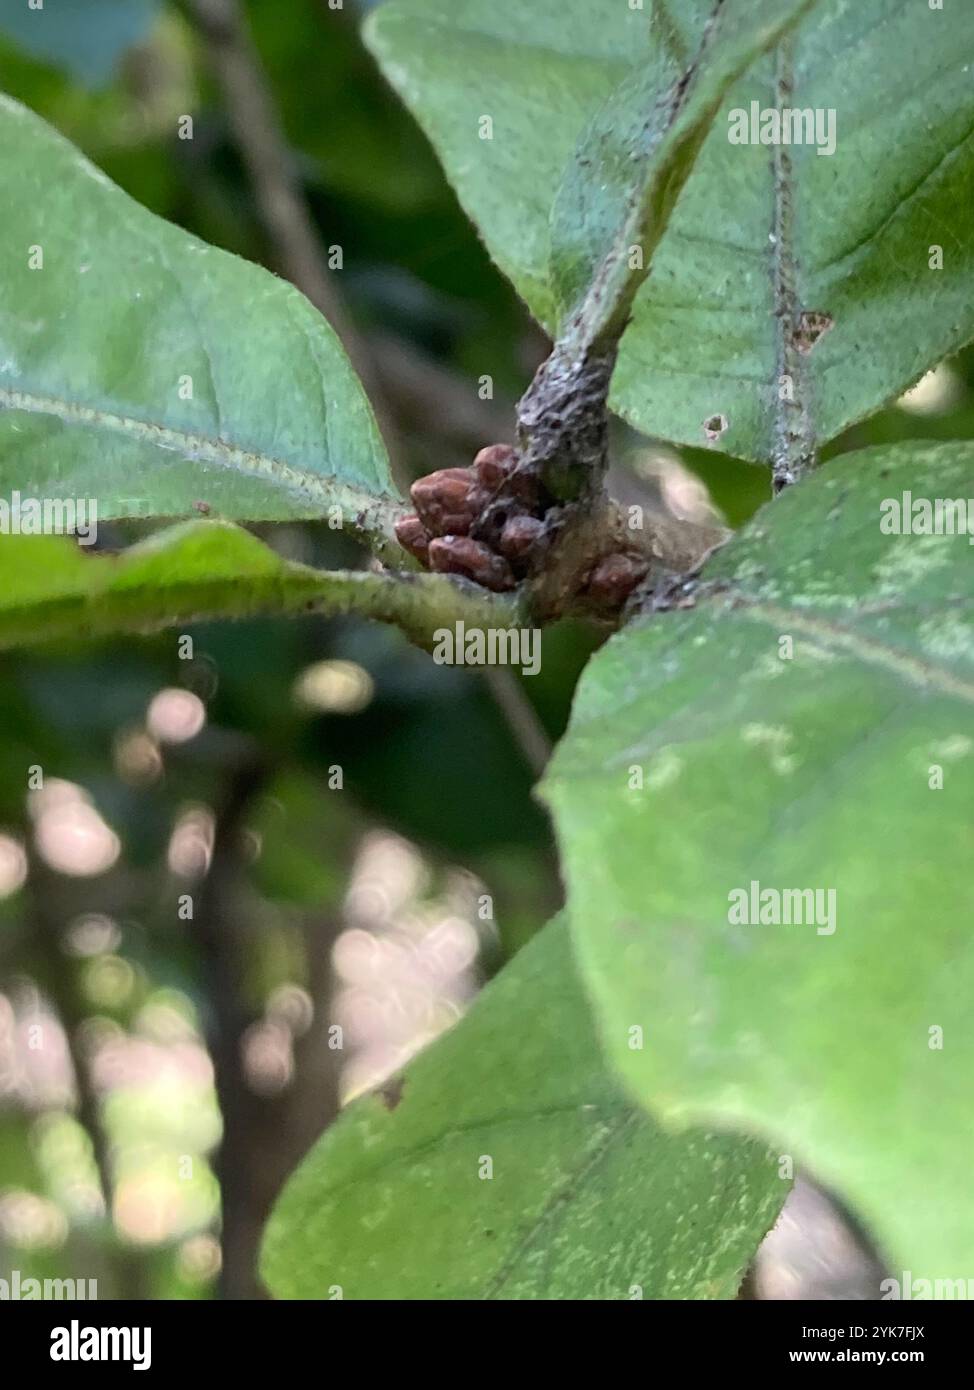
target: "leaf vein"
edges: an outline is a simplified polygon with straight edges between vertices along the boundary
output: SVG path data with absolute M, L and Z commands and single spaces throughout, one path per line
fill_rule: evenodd
M 910 683 L 961 699 L 974 704 L 974 680 L 969 680 L 923 658 L 889 646 L 873 637 L 852 631 L 828 619 L 811 616 L 794 608 L 764 603 L 744 598 L 738 600 L 738 611 L 783 631 L 790 628 L 895 674 Z
M 0 387 L 0 408 L 56 417 L 69 426 L 82 426 L 122 434 L 162 450 L 177 453 L 188 459 L 265 479 L 290 492 L 312 501 L 323 509 L 337 505 L 358 530 L 389 537 L 394 523 L 403 510 L 388 494 L 369 492 L 334 477 L 325 478 L 257 451 L 251 451 L 225 441 L 50 396 Z
M 797 281 L 798 271 L 794 246 L 794 170 L 789 148 L 782 142 L 772 146 L 773 218 L 773 287 L 777 356 L 777 384 L 772 465 L 776 492 L 796 481 L 814 460 L 814 434 L 806 391 L 806 376 L 796 340 L 800 305 Z M 788 106 L 794 89 L 793 46 L 789 36 L 779 46 L 776 57 L 775 100 L 778 111 Z M 786 378 L 790 383 L 790 391 L 782 390 Z
M 532 1222 L 522 1239 L 500 1267 L 484 1294 L 485 1299 L 493 1299 L 507 1281 L 518 1262 L 528 1250 L 542 1228 L 557 1214 L 563 1210 L 564 1206 L 593 1172 L 604 1160 L 609 1151 L 639 1118 L 638 1111 L 627 1110 L 620 1112 L 582 1166 L 572 1174 L 564 1185 L 552 1194 L 537 1218 Z

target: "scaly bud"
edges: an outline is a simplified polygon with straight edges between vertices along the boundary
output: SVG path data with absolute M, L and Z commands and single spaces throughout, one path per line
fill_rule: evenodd
M 595 566 L 586 587 L 586 591 L 590 599 L 601 608 L 615 612 L 620 608 L 636 587 L 647 575 L 650 565 L 649 559 L 630 554 L 618 552 L 603 557 Z
M 447 468 L 435 472 L 415 481 L 409 491 L 421 522 L 432 536 L 465 535 L 479 512 L 483 499 L 477 486 L 477 475 L 470 468 Z
M 514 565 L 528 560 L 547 532 L 543 520 L 527 515 L 514 515 L 504 525 L 497 548 Z
M 512 446 L 501 444 L 494 444 L 481 449 L 473 462 L 482 485 L 491 491 L 496 490 L 513 472 L 517 462 L 517 452 Z
M 425 566 L 428 564 L 429 535 L 416 515 L 409 515 L 400 519 L 395 526 L 395 534 L 401 546 Z
M 495 592 L 503 592 L 515 588 L 515 578 L 506 560 L 493 552 L 486 546 L 466 536 L 455 535 L 432 539 L 429 546 L 429 564 L 434 571 L 461 575 Z

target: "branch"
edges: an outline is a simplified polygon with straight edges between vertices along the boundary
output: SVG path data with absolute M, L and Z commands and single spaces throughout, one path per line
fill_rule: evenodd
M 620 340 L 675 205 L 727 89 L 761 52 L 772 46 L 815 0 L 714 0 L 693 57 L 687 64 L 673 24 L 654 47 L 650 63 L 636 67 L 593 120 L 569 168 L 552 212 L 552 268 L 567 311 L 553 350 L 518 405 L 518 450 L 493 445 L 479 452 L 472 469 L 444 469 L 415 482 L 410 491 L 417 513 L 397 523 L 397 538 L 421 562 L 435 569 L 463 574 L 501 593 L 521 587 L 530 613 L 542 623 L 573 612 L 617 623 L 633 593 L 670 585 L 675 575 L 691 573 L 725 537 L 721 530 L 649 518 L 649 525 L 627 527 L 623 513 L 605 494 L 608 463 L 608 395 Z
M 246 887 L 247 867 L 244 836 L 248 815 L 269 784 L 272 769 L 258 745 L 246 737 L 236 740 L 226 773 L 221 804 L 217 809 L 212 857 L 201 891 L 192 934 L 201 951 L 209 1005 L 208 1038 L 224 1131 L 215 1164 L 221 1193 L 222 1298 L 251 1299 L 263 1296 L 257 1269 L 260 1239 L 270 1211 L 283 1183 L 339 1110 L 340 1055 L 329 1046 L 333 976 L 331 955 L 341 920 L 337 916 L 307 915 L 302 923 L 307 990 L 313 1004 L 310 1026 L 293 1043 L 293 1071 L 286 1088 L 269 1096 L 255 1092 L 248 1079 L 244 1055 L 247 1033 L 263 1015 L 259 1006 L 248 1003 L 254 939 L 261 927 Z
M 533 704 L 515 674 L 511 670 L 500 668 L 485 668 L 484 677 L 491 694 L 528 766 L 535 777 L 540 778 L 551 757 L 553 746 Z
M 243 871 L 243 824 L 253 800 L 267 783 L 268 769 L 258 750 L 248 743 L 228 776 L 223 802 L 216 814 L 212 859 L 200 893 L 192 934 L 202 953 L 208 1010 L 206 1030 L 223 1130 L 214 1165 L 221 1196 L 221 1265 L 219 1289 L 222 1298 L 258 1298 L 256 1269 L 259 1234 L 271 1200 L 258 1184 L 259 1166 L 252 1161 L 259 1101 L 248 1085 L 243 1054 L 244 1037 L 253 1017 L 244 1004 L 246 971 L 245 932 L 240 901 L 240 881 Z
M 569 307 L 550 359 L 542 367 L 519 405 L 519 430 L 524 466 L 537 472 L 553 497 L 562 503 L 594 498 L 601 490 L 607 463 L 606 413 L 609 386 L 620 338 L 629 323 L 636 295 L 650 273 L 654 253 L 727 90 L 764 50 L 774 46 L 815 0 L 715 0 L 693 58 L 680 69 L 679 46 L 663 39 L 654 50 L 653 63 L 639 69 L 619 87 L 593 121 L 578 150 L 555 207 L 553 218 L 553 258 Z M 608 237 L 598 230 L 610 224 Z
M 576 219 L 593 196 L 614 198 L 619 206 L 615 229 L 597 264 L 583 255 L 583 270 L 587 261 L 586 290 L 564 323 L 550 358 L 542 366 L 518 407 L 518 425 L 525 465 L 538 472 L 549 491 L 562 502 L 598 494 L 607 468 L 607 398 L 621 336 L 628 323 L 636 295 L 648 276 L 655 251 L 708 128 L 714 100 L 696 114 L 696 121 L 680 123 L 713 42 L 725 0 L 716 0 L 696 55 L 681 74 L 664 46 L 660 48 L 658 69 L 642 70 L 616 94 L 592 124 L 576 157 L 574 189 L 569 183 L 567 218 Z M 598 189 L 589 187 L 588 168 L 596 170 Z M 606 184 L 606 170 L 616 171 L 616 185 Z
M 64 920 L 56 905 L 55 879 L 47 870 L 32 847 L 28 849 L 29 868 L 27 886 L 32 936 L 43 960 L 46 974 L 44 987 L 61 1023 L 74 1075 L 77 1103 L 77 1119 L 91 1142 L 107 1224 L 111 1225 L 114 1182 L 108 1137 L 103 1126 L 101 1105 L 79 1037 L 80 1028 L 88 1016 L 81 991 L 77 963 L 66 956 L 61 947 L 61 936 Z

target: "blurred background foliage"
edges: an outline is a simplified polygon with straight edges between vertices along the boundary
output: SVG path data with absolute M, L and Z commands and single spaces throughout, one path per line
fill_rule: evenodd
M 390 629 L 316 619 L 209 625 L 137 640 L 3 657 L 0 684 L 0 1276 L 98 1278 L 99 1297 L 241 1297 L 259 1292 L 253 1263 L 259 1231 L 279 1185 L 346 1096 L 376 1084 L 459 1016 L 473 992 L 559 905 L 551 830 L 530 792 L 548 744 L 564 729 L 576 678 L 601 636 L 572 624 L 548 631 L 537 677 L 439 668 Z M 512 438 L 514 401 L 547 351 L 545 340 L 490 262 L 417 128 L 387 88 L 357 37 L 364 0 L 250 0 L 242 12 L 282 126 L 295 183 L 310 212 L 322 254 L 341 246 L 343 266 L 330 277 L 368 376 L 400 480 L 468 460 L 482 444 Z M 0 23 L 0 88 L 39 111 L 138 201 L 210 242 L 281 271 L 215 70 L 207 0 L 49 0 L 43 35 L 32 12 L 6 5 Z M 613 480 L 621 497 L 688 514 L 717 510 L 736 527 L 769 497 L 765 471 L 704 451 L 678 451 L 617 426 Z M 829 453 L 897 439 L 974 437 L 974 353 L 940 366 L 904 398 L 833 445 Z M 320 566 L 359 564 L 353 546 L 321 526 L 262 530 L 286 554 Z M 102 528 L 101 547 L 123 547 L 138 528 Z M 184 116 L 192 115 L 192 139 L 178 138 Z

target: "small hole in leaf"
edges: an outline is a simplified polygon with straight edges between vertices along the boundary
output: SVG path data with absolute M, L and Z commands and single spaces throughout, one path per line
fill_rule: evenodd
M 729 424 L 727 417 L 722 414 L 717 414 L 704 421 L 704 430 L 706 438 L 712 442 L 718 440 L 727 429 Z

